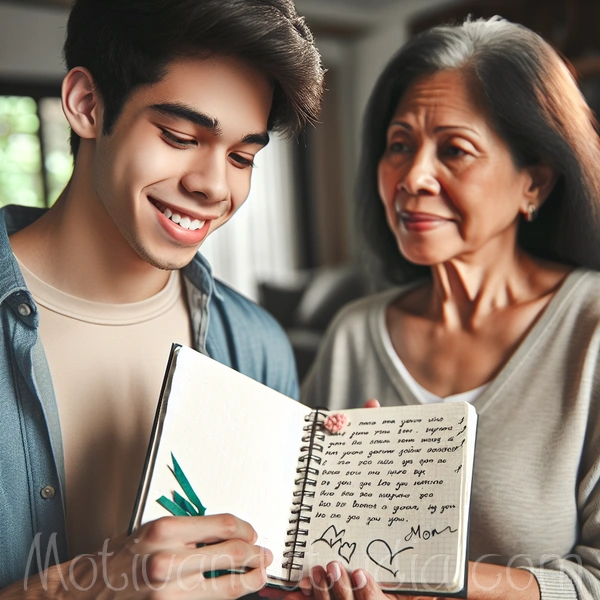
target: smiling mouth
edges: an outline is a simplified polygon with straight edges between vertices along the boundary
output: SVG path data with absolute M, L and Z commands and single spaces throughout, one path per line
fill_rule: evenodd
M 207 221 L 204 220 L 200 220 L 178 212 L 176 212 L 165 206 L 157 200 L 151 199 L 152 202 L 161 213 L 170 220 L 184 229 L 193 231 L 201 229 Z
M 449 219 L 435 215 L 427 213 L 418 213 L 401 211 L 400 216 L 402 221 L 411 222 L 433 222 L 446 221 Z
M 405 230 L 415 232 L 420 232 L 424 233 L 436 229 L 451 221 L 449 219 L 428 213 L 410 212 L 402 211 L 399 215 L 400 222 Z

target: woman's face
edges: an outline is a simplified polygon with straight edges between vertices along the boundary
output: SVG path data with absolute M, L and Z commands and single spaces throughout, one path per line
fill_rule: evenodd
M 388 223 L 405 258 L 416 264 L 433 265 L 455 259 L 473 262 L 486 255 L 493 260 L 499 253 L 515 250 L 518 212 L 526 212 L 533 183 L 529 169 L 518 169 L 514 163 L 507 145 L 490 126 L 487 116 L 467 86 L 463 75 L 457 71 L 443 71 L 436 74 L 418 79 L 402 97 L 388 126 L 385 150 L 378 167 L 378 189 L 385 208 Z

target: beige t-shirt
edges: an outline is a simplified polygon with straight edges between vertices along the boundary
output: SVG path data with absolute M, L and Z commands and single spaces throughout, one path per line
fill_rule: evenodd
M 26 282 L 39 308 L 41 338 L 48 360 L 58 404 L 65 458 L 67 530 L 71 557 L 84 553 L 93 553 L 103 546 L 104 540 L 126 531 L 132 513 L 164 373 L 172 342 L 191 345 L 190 323 L 181 276 L 177 271 L 172 273 L 165 288 L 148 300 L 127 304 L 109 304 L 93 302 L 68 295 L 48 285 L 20 264 Z

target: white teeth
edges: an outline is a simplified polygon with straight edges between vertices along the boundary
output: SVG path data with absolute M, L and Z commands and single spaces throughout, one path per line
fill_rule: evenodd
M 194 231 L 202 228 L 206 221 L 201 221 L 197 219 L 192 219 L 187 216 L 183 216 L 183 217 L 179 214 L 174 212 L 168 208 L 164 208 L 163 214 L 168 218 L 175 223 L 179 224 L 182 228 Z

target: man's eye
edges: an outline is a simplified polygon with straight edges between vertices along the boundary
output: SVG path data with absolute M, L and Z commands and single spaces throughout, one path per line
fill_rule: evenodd
M 255 165 L 253 161 L 253 160 L 245 158 L 242 156 L 236 153 L 231 153 L 230 156 L 232 160 L 242 167 L 254 167 Z
M 192 139 L 184 139 L 176 136 L 168 130 L 161 128 L 162 136 L 168 143 L 176 147 L 185 148 L 196 145 L 196 141 Z

